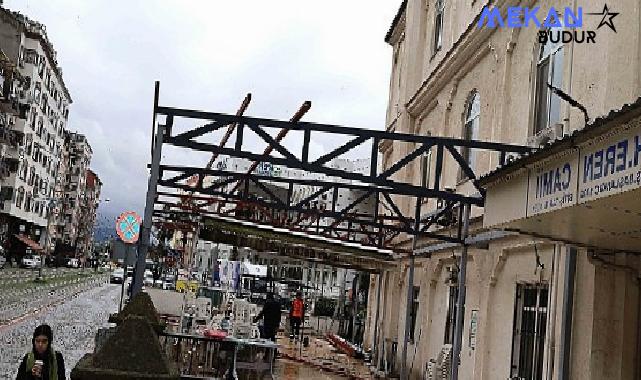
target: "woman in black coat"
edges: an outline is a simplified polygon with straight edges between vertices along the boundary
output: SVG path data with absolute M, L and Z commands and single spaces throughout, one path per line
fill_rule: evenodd
M 25 355 L 20 365 L 16 380 L 66 380 L 65 370 L 63 357 L 61 353 L 54 350 L 52 347 L 53 334 L 50 326 L 44 324 L 37 327 L 34 332 L 32 340 L 32 350 Z

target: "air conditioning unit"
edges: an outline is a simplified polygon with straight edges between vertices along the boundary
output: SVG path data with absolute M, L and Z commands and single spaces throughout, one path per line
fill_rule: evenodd
M 535 135 L 528 138 L 526 143 L 530 146 L 538 148 L 543 146 L 555 140 L 563 137 L 563 123 L 558 123 L 551 126 L 540 131 Z
M 505 165 L 517 160 L 521 157 L 521 155 L 516 153 L 507 153 L 505 157 L 505 161 L 501 164 L 504 165 Z

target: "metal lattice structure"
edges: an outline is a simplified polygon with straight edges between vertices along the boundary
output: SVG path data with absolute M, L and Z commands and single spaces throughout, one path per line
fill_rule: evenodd
M 443 137 L 425 136 L 299 121 L 303 114 L 311 105 L 308 101 L 290 121 L 243 116 L 248 103 L 247 97 L 236 115 L 162 106 L 158 105 L 158 86 L 154 106 L 154 136 L 147 208 L 145 214 L 145 228 L 150 230 L 152 222 L 160 227 L 196 231 L 195 215 L 204 219 L 220 217 L 307 234 L 389 252 L 394 238 L 403 235 L 463 244 L 460 212 L 463 205 L 484 206 L 484 191 L 476 185 L 476 176 L 461 151 L 487 151 L 498 156 L 499 162 L 503 162 L 507 154 L 523 154 L 532 151 L 529 147 Z M 161 150 L 168 145 L 181 149 L 212 153 L 212 158 L 206 166 L 187 166 L 161 162 Z M 462 173 L 475 184 L 477 192 L 473 195 L 457 193 L 444 187 L 442 175 L 446 161 L 458 165 Z M 419 173 L 416 163 L 429 152 L 435 156 L 433 180 L 425 186 L 399 179 L 402 170 L 413 170 Z M 350 153 L 359 147 L 366 150 L 370 169 L 366 173 L 346 170 L 328 165 L 333 160 Z M 384 170 L 379 169 L 379 146 L 390 143 L 412 146 L 407 155 Z M 241 172 L 212 167 L 218 156 L 248 160 L 253 163 L 248 171 Z M 259 163 L 266 163 L 309 174 L 302 177 L 285 177 L 253 172 Z M 313 157 L 310 153 L 311 141 L 322 141 L 327 153 Z M 339 207 L 338 197 L 342 190 L 358 195 L 349 204 Z M 437 200 L 439 209 L 424 215 L 421 210 L 425 200 Z M 262 153 L 246 142 L 250 134 L 268 146 Z M 297 200 L 291 195 L 300 187 L 314 188 L 313 193 Z M 180 131 L 174 127 L 179 120 L 187 120 L 200 126 Z M 226 128 L 226 132 L 219 144 L 205 140 L 213 134 Z M 287 133 L 299 136 L 297 144 L 284 144 L 283 139 Z M 322 196 L 329 207 L 322 208 L 313 206 Z M 441 222 L 446 214 L 450 216 L 446 229 Z M 371 206 L 364 213 L 362 205 L 369 202 Z
M 530 148 L 493 143 L 361 129 L 303 122 L 296 123 L 158 106 L 156 116 L 166 116 L 164 143 L 179 147 L 277 165 L 347 181 L 342 182 L 325 179 L 286 178 L 189 166 L 161 165 L 158 185 L 201 195 L 195 198 L 203 201 L 190 204 L 172 202 L 169 198 L 184 198 L 185 194 L 160 192 L 157 204 L 177 207 L 182 210 L 205 214 L 212 213 L 211 205 L 215 203 L 225 216 L 231 214 L 239 218 L 300 230 L 324 236 L 352 241 L 351 235 L 366 235 L 367 239 L 356 242 L 381 248 L 388 246 L 391 238 L 401 233 L 452 242 L 462 242 L 459 229 L 455 236 L 440 234 L 432 229 L 438 219 L 457 205 L 466 204 L 482 206 L 484 201 L 482 188 L 476 195 L 457 194 L 444 189 L 440 181 L 446 154 L 451 156 L 468 178 L 474 181 L 476 176 L 460 152 L 460 148 L 494 151 L 502 157 L 507 153 L 529 153 Z M 432 149 L 436 150 L 435 179 L 428 188 L 394 179 L 392 176 Z M 371 144 L 370 173 L 362 174 L 329 167 L 325 164 L 363 144 Z M 411 153 L 384 171 L 378 171 L 378 145 L 385 141 L 412 143 L 415 147 Z M 317 134 L 348 136 L 352 139 L 346 144 L 335 147 L 328 153 L 313 160 L 309 158 L 309 146 L 312 135 Z M 394 199 L 409 199 L 411 204 L 422 204 L 416 199 L 436 199 L 442 201 L 442 209 L 415 222 L 416 212 L 404 213 Z M 270 128 L 284 129 L 303 132 L 303 141 L 297 153 L 276 141 L 266 130 Z M 236 132 L 231 147 L 199 142 L 198 138 L 229 125 L 236 125 Z M 243 134 L 246 130 L 254 132 L 279 154 L 262 155 L 243 147 Z M 199 118 L 205 125 L 189 131 L 173 134 L 172 129 L 174 118 Z M 361 195 L 342 210 L 336 207 L 338 194 L 341 189 L 348 189 Z M 294 202 L 291 197 L 294 187 L 311 186 L 317 190 L 307 198 Z M 330 195 L 332 207 L 324 210 L 312 208 L 310 204 L 324 195 Z M 354 212 L 355 208 L 367 199 L 373 199 L 375 204 L 371 215 Z M 274 193 L 272 185 L 279 185 L 286 190 L 285 196 Z M 199 178 L 194 185 L 183 183 L 187 178 Z M 216 178 L 208 187 L 204 184 L 206 176 Z M 156 216 L 168 216 L 166 210 L 156 210 Z M 249 187 L 262 189 L 259 197 Z M 385 215 L 379 210 L 390 210 Z M 229 191 L 230 184 L 236 185 Z

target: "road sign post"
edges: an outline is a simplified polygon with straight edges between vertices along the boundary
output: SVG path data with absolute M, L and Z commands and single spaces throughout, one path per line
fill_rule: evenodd
M 124 289 L 128 278 L 128 271 L 129 251 L 139 239 L 141 225 L 142 223 L 142 218 L 136 213 L 132 211 L 128 211 L 121 214 L 116 220 L 116 232 L 125 245 L 125 256 L 123 260 L 123 278 L 121 288 L 121 297 L 119 311 L 122 306 Z

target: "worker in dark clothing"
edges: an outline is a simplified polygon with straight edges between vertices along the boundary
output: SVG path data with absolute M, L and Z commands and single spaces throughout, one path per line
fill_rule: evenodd
M 305 310 L 305 306 L 304 302 L 302 298 L 302 292 L 298 291 L 296 297 L 292 302 L 290 313 L 290 327 L 291 325 L 290 339 L 300 336 L 300 327 L 303 321 Z
M 262 318 L 264 321 L 263 328 L 261 332 L 261 338 L 276 341 L 276 335 L 280 324 L 281 316 L 281 312 L 280 303 L 274 299 L 273 293 L 266 293 L 266 301 L 261 311 L 254 319 L 254 324 Z
M 52 346 L 53 334 L 50 326 L 44 324 L 37 327 L 34 332 L 32 340 L 32 350 L 25 355 L 20 365 L 16 380 L 66 380 L 64 361 L 61 353 L 54 350 Z

